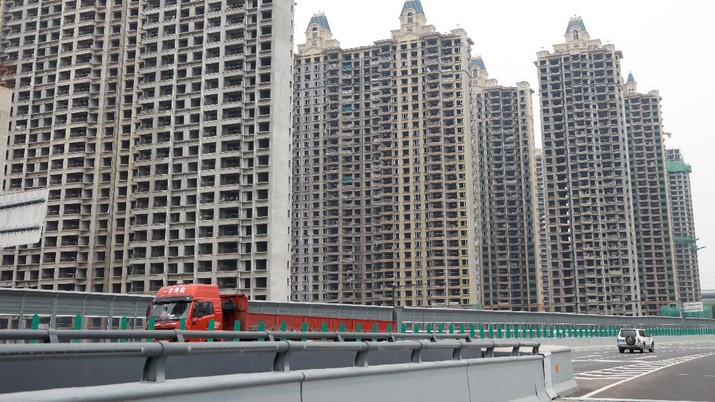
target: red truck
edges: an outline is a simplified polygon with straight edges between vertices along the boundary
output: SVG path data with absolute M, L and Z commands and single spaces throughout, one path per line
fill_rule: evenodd
M 183 318 L 186 330 L 207 330 L 211 320 L 213 320 L 215 330 L 239 330 L 244 331 L 257 330 L 261 327 L 266 330 L 280 330 L 283 322 L 288 331 L 302 331 L 307 324 L 308 331 L 336 331 L 341 330 L 350 332 L 357 331 L 361 326 L 363 331 L 372 331 L 375 326 L 378 332 L 396 331 L 395 321 L 329 317 L 307 314 L 277 314 L 249 311 L 249 300 L 247 295 L 239 294 L 220 294 L 218 286 L 202 284 L 188 284 L 162 287 L 157 293 L 148 311 L 148 318 L 154 318 L 155 324 L 154 329 L 178 329 Z M 238 320 L 240 327 L 235 326 Z

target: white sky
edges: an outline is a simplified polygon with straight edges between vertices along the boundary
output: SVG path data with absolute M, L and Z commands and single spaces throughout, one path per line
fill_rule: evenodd
M 434 25 L 439 32 L 445 32 L 458 27 L 465 29 L 475 44 L 472 49 L 472 55 L 482 55 L 490 76 L 507 85 L 513 85 L 519 81 L 528 81 L 534 89 L 538 88 L 536 69 L 533 63 L 539 50 L 544 49 L 551 51 L 553 44 L 564 42 L 564 33 L 571 16 L 581 15 L 591 38 L 614 44 L 623 53 L 622 70 L 625 77 L 631 71 L 638 83 L 639 93 L 657 89 L 662 97 L 664 128 L 673 135 L 665 141 L 668 147 L 679 147 L 686 161 L 693 167 L 692 182 L 698 245 L 708 247 L 698 252 L 702 289 L 715 289 L 715 211 L 709 202 L 715 199 L 715 140 L 711 137 L 713 125 L 707 123 L 715 112 L 710 100 L 715 92 L 715 81 L 713 77 L 715 33 L 710 2 L 705 1 L 607 0 L 578 1 L 574 0 L 508 0 L 486 1 L 464 0 L 421 0 L 428 23 Z M 343 48 L 365 46 L 376 40 L 389 38 L 391 29 L 398 29 L 403 0 L 297 0 L 295 20 L 295 44 L 305 43 L 304 32 L 313 13 L 325 12 L 335 39 L 339 40 Z

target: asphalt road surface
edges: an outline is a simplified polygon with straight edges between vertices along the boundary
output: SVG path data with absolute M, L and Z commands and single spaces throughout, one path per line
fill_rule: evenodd
M 594 401 L 715 401 L 715 338 L 695 341 L 659 342 L 655 337 L 655 353 L 627 352 L 620 354 L 614 343 L 609 346 L 597 346 L 573 347 L 572 354 L 575 376 L 578 386 L 578 391 L 563 400 Z

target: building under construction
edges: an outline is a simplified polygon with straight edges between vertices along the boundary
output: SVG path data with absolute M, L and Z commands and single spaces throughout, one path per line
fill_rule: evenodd
M 620 60 L 622 56 L 615 46 L 591 39 L 581 18 L 576 16 L 570 20 L 565 35 L 566 43 L 554 45 L 553 52 L 541 51 L 537 53 L 536 67 L 538 71 L 541 106 L 544 160 L 545 208 L 549 266 L 549 283 L 552 311 L 604 314 L 639 315 L 641 311 L 637 256 L 624 110 L 623 83 Z
M 417 306 L 438 305 L 470 305 L 480 303 L 476 237 L 475 166 L 468 95 L 468 69 L 471 41 L 461 28 L 443 34 L 428 24 L 420 1 L 405 1 L 399 16 L 399 26 L 389 38 L 364 47 L 344 50 L 334 38 L 325 15 L 315 15 L 308 24 L 305 44 L 299 46 L 295 68 L 295 102 L 293 184 L 293 222 L 292 296 L 294 300 Z
M 527 82 L 520 82 L 514 87 L 501 85 L 494 79 L 489 79 L 486 68 L 480 56 L 470 62 L 475 124 L 478 139 L 479 167 L 479 196 L 480 208 L 482 295 L 484 308 L 523 311 L 543 311 L 537 187 L 532 100 L 532 90 Z
M 657 315 L 663 306 L 674 306 L 678 303 L 673 242 L 668 195 L 665 148 L 660 95 L 658 91 L 650 91 L 646 94 L 638 93 L 635 79 L 629 74 L 624 90 L 629 154 L 629 162 L 634 205 L 642 314 Z
M 697 302 L 702 301 L 698 260 L 693 208 L 690 177 L 691 166 L 685 162 L 679 149 L 667 149 L 667 166 L 668 180 L 675 248 L 675 263 L 679 293 L 680 303 Z

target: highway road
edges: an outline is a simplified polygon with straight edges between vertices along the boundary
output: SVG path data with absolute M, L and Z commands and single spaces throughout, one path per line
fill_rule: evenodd
M 655 353 L 626 352 L 622 354 L 618 352 L 615 342 L 609 346 L 574 346 L 572 354 L 575 375 L 579 389 L 576 393 L 560 400 L 599 401 L 715 401 L 715 338 L 695 341 L 661 342 L 656 338 Z

